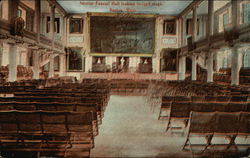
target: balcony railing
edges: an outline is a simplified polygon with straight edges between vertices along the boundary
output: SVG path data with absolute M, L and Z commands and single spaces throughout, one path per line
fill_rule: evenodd
M 54 47 L 57 49 L 62 50 L 63 48 L 63 44 L 61 42 L 57 41 L 54 42 Z
M 29 38 L 27 39 L 31 39 L 35 41 L 37 40 L 37 33 L 29 31 L 25 29 L 24 30 L 24 37 Z
M 225 45 L 227 42 L 225 36 L 225 32 L 220 32 L 218 33 L 213 34 L 215 35 L 210 36 L 210 45 L 214 46 L 216 48 L 220 48 L 227 45 Z M 247 38 L 248 43 L 249 41 L 249 37 L 250 29 L 249 25 L 246 25 L 242 26 L 238 26 L 236 30 L 236 32 L 239 34 L 239 38 Z M 208 45 L 208 39 L 204 39 L 196 42 L 194 42 L 195 47 L 196 46 L 195 50 L 197 51 L 202 50 L 202 48 L 208 49 L 206 48 L 210 47 Z M 188 52 L 188 45 L 181 47 L 181 51 L 184 52 Z M 230 33 L 231 29 L 230 29 L 226 31 L 229 31 Z
M 10 31 L 11 30 L 11 26 L 9 22 L 6 20 L 0 19 L 0 29 L 7 30 L 5 31 Z
M 52 46 L 52 40 L 42 34 L 40 36 L 40 42 L 45 45 L 50 46 Z

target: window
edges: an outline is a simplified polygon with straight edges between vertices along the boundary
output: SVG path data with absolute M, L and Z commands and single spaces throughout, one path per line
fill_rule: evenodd
M 55 18 L 55 31 L 56 33 L 60 33 L 60 18 Z
M 71 18 L 70 21 L 70 33 L 82 33 L 83 31 L 83 20 L 80 18 Z
M 26 29 L 30 31 L 33 31 L 34 25 L 33 27 L 34 21 L 34 13 L 29 11 L 26 11 L 26 21 L 25 19 L 26 23 Z
M 224 14 L 223 15 L 223 24 L 224 30 L 225 28 L 229 23 L 229 16 L 228 12 Z
M 55 18 L 55 19 L 54 23 L 55 21 L 54 29 L 55 34 L 56 33 L 60 33 L 60 18 Z M 47 16 L 47 27 L 46 32 L 49 33 L 50 33 L 50 16 Z
M 60 67 L 59 66 L 60 61 L 59 56 L 56 56 L 54 59 L 54 69 L 55 71 L 59 71 Z
M 17 11 L 17 16 L 22 17 L 22 11 L 23 10 L 19 9 Z
M 199 36 L 200 32 L 200 21 L 201 20 L 197 19 L 197 28 L 196 26 L 197 30 L 197 36 Z
M 191 35 L 192 33 L 192 19 L 187 19 L 186 24 L 186 35 Z
M 243 3 L 242 6 L 243 15 L 241 16 L 243 16 L 242 21 L 243 19 L 243 23 L 247 23 L 250 22 L 250 3 Z
M 249 62 L 249 51 L 248 53 L 247 48 L 244 52 L 243 57 L 243 67 L 245 68 L 250 67 Z
M 43 66 L 43 71 L 48 72 L 49 70 L 50 63 L 48 63 Z
M 223 58 L 223 61 L 222 68 L 227 68 L 228 66 L 227 56 Z
M 163 30 L 163 34 L 166 35 L 175 35 L 176 33 L 176 21 L 174 20 L 165 20 L 164 23 Z

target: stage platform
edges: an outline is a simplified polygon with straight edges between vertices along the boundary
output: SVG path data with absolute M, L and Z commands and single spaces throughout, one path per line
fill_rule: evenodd
M 178 78 L 178 74 L 176 73 L 82 73 L 80 77 L 80 80 L 85 79 L 109 79 L 107 80 L 116 79 L 124 79 L 141 80 L 177 80 Z

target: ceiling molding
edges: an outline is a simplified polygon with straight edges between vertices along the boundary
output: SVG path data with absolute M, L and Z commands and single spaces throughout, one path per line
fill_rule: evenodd
M 200 3 L 204 1 L 205 0 L 195 0 L 189 4 L 178 16 L 179 17 L 185 16 L 187 14 L 192 10 L 194 6 L 198 6 Z
M 51 5 L 55 5 L 55 6 L 58 10 L 58 11 L 64 15 L 65 16 L 68 14 L 62 6 L 55 0 L 48 0 L 48 3 Z

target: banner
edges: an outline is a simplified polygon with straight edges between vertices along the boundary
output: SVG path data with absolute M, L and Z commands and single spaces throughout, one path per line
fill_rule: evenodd
M 58 0 L 58 3 L 63 6 L 66 10 L 67 12 L 74 13 L 98 12 L 121 13 L 139 13 L 158 14 L 177 15 L 182 10 L 189 5 L 192 1 L 163 1 L 165 0 L 157 1 L 118 1 L 120 0 L 114 1 L 99 0 L 99 1 L 84 0 L 76 1 L 78 0 L 71 1 L 73 0 Z

